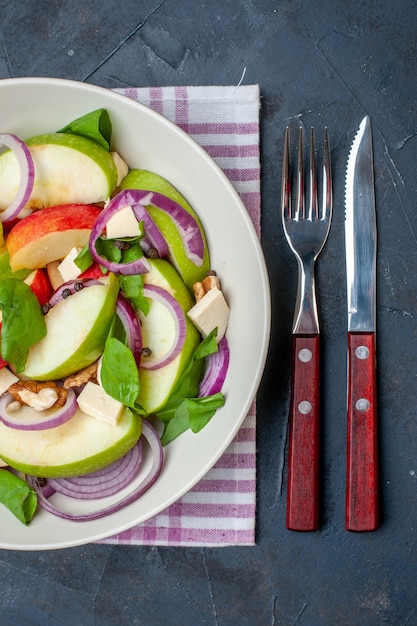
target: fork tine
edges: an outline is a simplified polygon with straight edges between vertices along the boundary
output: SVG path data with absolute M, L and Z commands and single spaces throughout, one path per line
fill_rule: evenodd
M 294 212 L 292 206 L 290 160 L 290 131 L 288 126 L 285 130 L 281 193 L 282 218 L 286 220 L 293 219 L 297 221 L 307 219 L 311 221 L 320 220 L 330 220 L 332 212 L 332 187 L 330 154 L 328 130 L 326 126 L 324 133 L 323 168 L 322 173 L 322 198 L 321 207 L 318 201 L 318 189 L 315 156 L 315 132 L 312 126 L 310 130 L 310 150 L 308 175 L 309 181 L 309 198 L 308 206 L 306 210 L 306 199 L 304 175 L 303 136 L 303 129 L 300 125 L 299 131 L 296 200 Z
M 315 128 L 311 127 L 310 138 L 310 154 L 309 177 L 309 204 L 308 219 L 314 220 L 319 218 L 318 211 L 317 184 L 316 168 L 315 161 L 315 136 L 314 129 Z
M 289 143 L 289 128 L 287 127 L 285 131 L 284 147 L 283 166 L 282 173 L 281 196 L 282 215 L 283 219 L 291 219 L 291 191 L 290 168 L 290 158 L 289 154 L 290 150 Z
M 332 212 L 332 206 L 333 202 L 332 195 L 332 187 L 331 166 L 330 153 L 328 129 L 326 126 L 324 136 L 324 145 L 323 168 L 323 184 L 322 211 L 321 219 L 331 220 L 330 219 Z
M 305 202 L 304 181 L 303 148 L 303 130 L 301 126 L 299 129 L 298 162 L 297 173 L 297 187 L 296 204 L 296 208 L 295 219 L 299 220 L 305 218 Z

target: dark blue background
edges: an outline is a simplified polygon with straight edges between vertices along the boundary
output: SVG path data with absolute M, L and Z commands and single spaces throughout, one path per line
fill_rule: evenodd
M 107 87 L 259 83 L 262 96 L 262 150 L 263 244 L 271 280 L 273 313 L 270 354 L 259 394 L 257 546 L 244 548 L 192 549 L 90 545 L 53 552 L 26 553 L 0 550 L 0 621 L 3 626 L 18 624 L 136 625 L 289 626 L 380 625 L 401 626 L 417 624 L 416 582 L 417 470 L 416 382 L 417 364 L 416 276 L 417 250 L 416 177 L 417 133 L 416 101 L 417 3 L 411 0 L 281 0 L 124 0 L 119 2 L 86 0 L 5 0 L 0 3 L 0 77 L 49 76 L 74 79 Z M 285 531 L 286 441 L 290 363 L 290 336 L 296 284 L 296 264 L 284 239 L 279 217 L 280 176 L 284 127 L 314 125 L 319 137 L 327 124 L 331 140 L 335 202 L 332 230 L 317 267 L 323 347 L 323 512 L 320 532 L 303 534 Z M 344 174 L 349 145 L 363 115 L 370 114 L 373 123 L 378 232 L 378 366 L 380 423 L 382 525 L 376 533 L 355 534 L 344 531 L 346 388 L 346 328 L 344 258 Z

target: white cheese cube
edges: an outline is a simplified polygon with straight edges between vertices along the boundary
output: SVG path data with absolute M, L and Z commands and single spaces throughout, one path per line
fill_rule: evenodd
M 11 385 L 17 382 L 20 379 L 12 373 L 7 367 L 3 367 L 0 371 L 0 395 L 3 395 L 8 389 Z
M 79 395 L 77 401 L 80 409 L 85 413 L 99 420 L 107 422 L 116 426 L 123 410 L 123 404 L 110 396 L 106 392 L 100 385 L 89 381 Z
M 139 224 L 131 206 L 127 205 L 116 212 L 108 221 L 106 225 L 106 234 L 108 238 L 115 239 L 127 237 L 135 237 L 139 235 Z
M 64 282 L 75 280 L 83 271 L 75 264 L 74 260 L 80 252 L 81 248 L 73 247 L 67 255 L 58 266 L 57 268 Z
M 216 287 L 212 287 L 188 312 L 188 316 L 203 336 L 205 337 L 216 327 L 218 327 L 217 337 L 216 337 L 218 343 L 225 334 L 229 319 L 230 313 L 230 309 L 221 290 Z

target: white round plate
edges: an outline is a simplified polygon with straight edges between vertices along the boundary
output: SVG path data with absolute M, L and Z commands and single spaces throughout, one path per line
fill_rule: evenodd
M 97 108 L 106 108 L 112 120 L 114 145 L 130 166 L 152 170 L 165 177 L 178 188 L 194 207 L 202 220 L 207 234 L 213 267 L 218 271 L 226 297 L 231 307 L 228 335 L 231 356 L 229 370 L 224 389 L 227 403 L 197 436 L 186 432 L 165 448 L 165 466 L 157 482 L 141 499 L 120 511 L 102 519 L 82 523 L 66 521 L 40 510 L 27 528 L 4 507 L 0 505 L 0 549 L 39 550 L 64 548 L 96 541 L 128 529 L 160 512 L 179 498 L 197 483 L 217 461 L 232 441 L 245 418 L 255 397 L 265 365 L 270 329 L 270 296 L 268 279 L 263 253 L 253 226 L 243 204 L 227 178 L 205 151 L 180 129 L 160 115 L 130 99 L 102 88 L 66 80 L 45 78 L 0 79 L 0 132 L 13 132 L 23 138 L 46 132 L 52 132 L 78 117 Z

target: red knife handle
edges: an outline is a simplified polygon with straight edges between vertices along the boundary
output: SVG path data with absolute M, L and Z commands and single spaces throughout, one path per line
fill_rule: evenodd
M 347 472 L 346 497 L 346 514 L 345 521 L 346 529 L 352 531 L 371 531 L 377 529 L 379 525 L 378 496 L 378 469 L 377 424 L 376 375 L 376 345 L 374 333 L 348 333 L 348 387 Z
M 320 399 L 319 379 L 320 351 L 319 335 L 311 336 L 293 335 L 292 354 L 292 381 L 289 438 L 288 473 L 287 507 L 286 512 L 286 525 L 289 530 L 302 531 L 312 531 L 317 529 L 319 525 L 319 491 Z

